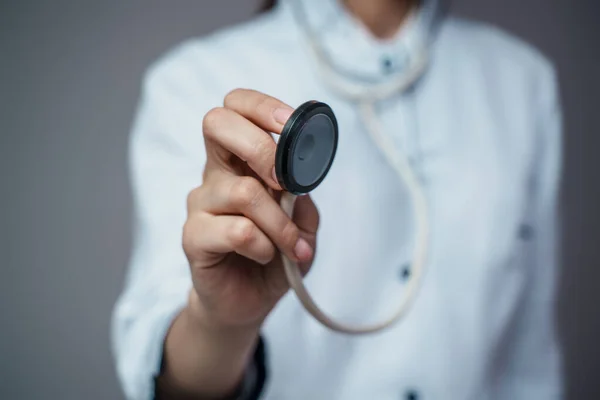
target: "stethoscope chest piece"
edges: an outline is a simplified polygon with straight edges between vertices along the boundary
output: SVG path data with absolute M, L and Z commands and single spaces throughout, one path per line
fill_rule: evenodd
M 338 140 L 338 127 L 336 118 L 332 110 L 327 104 L 315 101 L 309 101 L 298 107 L 290 117 L 284 126 L 276 150 L 275 169 L 278 181 L 284 190 L 294 194 L 304 194 L 310 192 L 320 184 L 327 174 L 333 162 L 336 152 Z

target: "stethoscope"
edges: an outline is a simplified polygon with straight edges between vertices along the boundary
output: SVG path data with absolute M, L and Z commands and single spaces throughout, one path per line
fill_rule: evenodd
M 350 334 L 363 334 L 377 332 L 394 324 L 406 314 L 414 300 L 423 275 L 428 245 L 429 227 L 427 201 L 422 187 L 405 156 L 396 150 L 389 136 L 383 135 L 374 108 L 375 102 L 405 91 L 421 77 L 427 64 L 427 54 L 425 46 L 412 57 L 404 73 L 391 81 L 382 84 L 360 85 L 346 79 L 336 70 L 326 56 L 309 24 L 300 1 L 291 0 L 293 12 L 308 41 L 308 46 L 324 82 L 340 95 L 356 103 L 371 138 L 400 177 L 408 190 L 415 216 L 415 242 L 411 275 L 397 311 L 385 320 L 371 325 L 351 326 L 332 319 L 319 308 L 305 287 L 301 273 L 297 265 L 282 254 L 283 266 L 290 286 L 306 310 L 319 322 L 334 331 Z M 310 192 L 324 180 L 335 158 L 339 136 L 337 120 L 333 111 L 327 104 L 310 100 L 297 108 L 284 126 L 277 145 L 275 168 L 278 181 L 284 190 L 281 200 L 281 206 L 288 216 L 292 217 L 296 196 Z

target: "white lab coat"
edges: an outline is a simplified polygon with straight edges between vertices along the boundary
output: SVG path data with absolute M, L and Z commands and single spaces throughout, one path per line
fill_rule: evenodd
M 422 287 L 407 318 L 387 331 L 367 337 L 348 337 L 328 331 L 308 315 L 291 292 L 284 297 L 264 324 L 268 377 L 262 398 L 270 400 L 459 399 L 547 400 L 561 398 L 561 360 L 555 334 L 553 311 L 557 270 L 556 209 L 561 147 L 561 126 L 555 71 L 538 51 L 495 27 L 447 16 L 441 19 L 437 2 L 426 0 L 418 28 L 429 36 L 431 62 L 424 76 L 407 92 L 377 103 L 376 109 L 385 133 L 408 156 L 425 189 L 431 215 L 430 249 Z M 325 311 L 346 322 L 364 323 L 382 319 L 395 309 L 410 273 L 413 227 L 412 210 L 401 181 L 367 135 L 354 103 L 336 95 L 318 78 L 287 0 L 273 11 L 251 21 L 178 46 L 150 68 L 144 81 L 140 106 L 131 138 L 131 169 L 135 208 L 135 242 L 126 284 L 114 311 L 113 338 L 118 373 L 128 399 L 150 399 L 153 379 L 159 368 L 164 336 L 175 315 L 185 305 L 191 282 L 181 242 L 187 192 L 200 185 L 205 157 L 201 125 L 204 113 L 221 103 L 226 92 L 238 87 L 252 88 L 277 97 L 294 106 L 312 98 L 326 102 L 335 110 L 341 131 L 337 157 L 325 181 L 312 194 L 321 215 L 317 257 L 305 284 Z M 394 41 L 376 41 L 333 0 L 302 0 L 307 7 L 308 18 L 337 68 L 350 74 L 382 82 L 401 73 L 412 54 L 414 30 L 402 31 Z

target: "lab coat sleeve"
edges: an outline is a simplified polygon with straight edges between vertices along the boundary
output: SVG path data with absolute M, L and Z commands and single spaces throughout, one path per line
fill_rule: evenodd
M 185 304 L 191 285 L 187 261 L 181 246 L 182 229 L 186 216 L 186 199 L 189 191 L 201 184 L 205 153 L 202 137 L 202 117 L 208 107 L 194 99 L 199 95 L 194 90 L 194 75 L 199 71 L 191 71 L 175 62 L 162 61 L 150 69 L 145 78 L 139 108 L 130 139 L 130 169 L 134 211 L 134 242 L 124 289 L 115 306 L 112 323 L 112 341 L 118 376 L 127 399 L 153 399 L 153 378 L 159 371 L 162 355 L 163 340 L 172 321 Z
M 506 373 L 499 374 L 505 378 L 499 380 L 494 398 L 503 400 L 556 399 L 562 398 L 562 369 L 561 354 L 557 339 L 556 308 L 557 277 L 559 272 L 560 254 L 558 196 L 561 171 L 561 151 L 562 121 L 558 95 L 556 75 L 553 68 L 547 65 L 542 73 L 538 93 L 539 112 L 534 165 L 530 188 L 529 202 L 523 228 L 521 232 L 518 257 L 527 276 L 524 299 L 507 348 Z

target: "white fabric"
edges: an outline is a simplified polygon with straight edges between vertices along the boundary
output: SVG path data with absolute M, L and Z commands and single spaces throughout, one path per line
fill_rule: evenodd
M 384 132 L 409 159 L 424 187 L 430 209 L 431 241 L 425 275 L 412 309 L 402 322 L 380 334 L 358 338 L 331 333 L 308 315 L 291 292 L 283 298 L 264 325 L 269 375 L 263 399 L 397 400 L 413 390 L 421 399 L 559 399 L 562 392 L 560 353 L 556 342 L 553 313 L 556 270 L 556 194 L 560 174 L 561 126 L 555 71 L 538 51 L 494 27 L 450 17 L 439 20 L 423 18 L 386 43 L 376 41 L 333 0 L 303 0 L 310 20 L 336 66 L 364 81 L 381 82 L 397 76 L 410 58 L 416 30 L 427 30 L 431 61 L 427 71 L 411 91 L 377 103 L 376 111 Z M 159 368 L 163 338 L 174 316 L 185 304 L 191 283 L 181 241 L 187 192 L 200 184 L 205 157 L 201 126 L 204 113 L 221 104 L 225 93 L 239 86 L 269 93 L 294 106 L 312 98 L 329 103 L 339 119 L 340 141 L 335 162 L 326 180 L 312 194 L 321 214 L 317 257 L 305 284 L 324 311 L 343 321 L 360 324 L 380 320 L 396 307 L 406 284 L 402 273 L 413 251 L 413 220 L 405 188 L 365 131 L 356 105 L 334 94 L 319 79 L 287 3 L 271 12 L 252 21 L 179 46 L 150 68 L 144 82 L 141 103 L 131 138 L 131 166 L 135 208 L 135 244 L 125 288 L 114 310 L 113 337 L 118 373 L 128 399 L 150 399 L 152 394 L 152 378 Z M 425 1 L 425 10 L 437 10 L 436 1 Z M 381 65 L 386 56 L 393 62 L 388 70 Z

